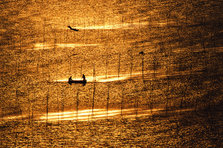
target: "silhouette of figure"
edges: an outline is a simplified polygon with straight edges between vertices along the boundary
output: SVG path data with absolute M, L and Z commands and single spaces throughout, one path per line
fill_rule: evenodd
M 82 77 L 84 82 L 85 80 L 86 82 L 86 79 L 84 73 Z
M 72 80 L 72 76 L 70 76 L 68 82 L 71 86 Z
M 77 29 L 73 28 L 70 26 L 68 26 L 69 29 L 75 31 L 80 31 Z

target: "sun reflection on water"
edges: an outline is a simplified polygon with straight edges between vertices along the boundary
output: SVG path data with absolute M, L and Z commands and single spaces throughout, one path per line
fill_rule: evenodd
M 127 118 L 128 116 L 129 115 L 134 114 L 135 109 L 124 109 L 122 110 L 118 109 L 114 110 L 98 109 L 91 110 L 87 109 L 87 110 L 74 111 L 56 112 L 52 113 L 44 114 L 41 116 L 39 118 L 40 121 L 46 121 L 44 120 L 55 122 L 53 121 L 68 120 L 83 121 L 96 120 L 101 119 L 105 119 L 115 117 L 113 118 L 118 117 L 122 114 L 125 114 Z M 144 113 L 143 113 L 143 114 L 147 115 Z M 140 113 L 139 114 L 140 116 Z
M 77 121 L 91 121 L 95 120 L 112 119 L 123 118 L 134 119 L 137 117 L 144 117 L 149 116 L 163 112 L 166 109 L 162 108 L 146 109 L 135 108 L 132 108 L 128 109 L 108 109 L 110 110 L 102 109 L 93 109 L 77 110 L 79 111 L 74 110 L 61 112 L 56 112 L 46 113 L 35 115 L 31 119 L 37 121 L 42 122 L 55 122 L 68 120 Z M 3 117 L 2 120 L 9 121 L 7 120 L 12 120 L 30 119 L 29 115 L 23 114 L 25 115 L 19 115 Z M 193 109 L 194 108 L 189 108 L 187 109 L 183 109 L 168 111 L 170 114 L 170 112 L 174 113 L 192 111 Z
M 120 76 L 116 75 L 108 75 L 107 77 L 104 75 L 100 76 L 96 76 L 94 80 L 94 77 L 92 76 L 86 76 L 87 83 L 88 82 L 109 82 L 120 81 L 130 79 L 132 77 L 140 76 L 142 74 L 140 73 L 132 73 L 131 75 L 129 74 L 121 74 Z M 54 80 L 54 82 L 68 82 L 68 78 L 66 78 L 62 79 Z M 73 78 L 73 80 L 80 80 L 82 79 L 77 79 Z
M 80 44 L 66 43 L 49 44 L 45 43 L 37 43 L 33 46 L 35 47 L 31 50 L 39 50 L 46 49 L 50 49 L 55 47 L 64 48 L 66 47 L 67 48 L 84 47 L 91 46 L 99 46 L 99 44 Z
M 131 108 L 129 109 L 112 109 L 108 110 L 104 109 L 96 109 L 92 110 L 90 109 L 75 111 L 55 112 L 54 113 L 42 114 L 37 120 L 41 122 L 49 121 L 50 122 L 54 122 L 67 120 L 80 121 L 90 121 L 94 120 L 113 119 L 122 117 L 123 118 L 134 119 L 137 117 L 143 117 L 150 116 L 155 114 L 159 114 L 161 112 L 165 111 L 165 109 L 161 108 L 148 109 L 144 110 L 139 108 Z M 188 109 L 184 109 L 169 111 L 174 113 L 181 112 L 191 111 L 194 110 L 190 108 Z
M 140 26 L 144 26 L 148 25 L 148 22 L 134 22 L 132 23 L 128 23 L 112 24 L 101 25 L 91 26 L 78 26 L 74 28 L 78 29 L 133 29 Z
M 27 115 L 23 114 L 25 115 L 18 115 L 10 116 L 6 116 L 1 119 L 5 120 L 14 120 L 26 118 L 29 116 Z

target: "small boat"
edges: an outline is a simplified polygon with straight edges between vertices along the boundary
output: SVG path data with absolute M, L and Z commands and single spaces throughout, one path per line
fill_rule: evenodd
M 83 86 L 85 86 L 87 82 L 87 81 L 84 74 L 83 74 L 82 78 L 84 79 L 82 80 L 72 80 L 72 76 L 68 79 L 68 83 L 71 85 L 73 84 L 71 83 L 83 84 Z
M 69 29 L 75 31 L 80 31 L 77 29 L 73 28 L 70 26 L 68 26 Z

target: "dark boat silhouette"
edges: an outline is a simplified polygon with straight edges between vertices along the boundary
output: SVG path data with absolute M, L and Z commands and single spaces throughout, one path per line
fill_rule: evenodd
M 84 79 L 82 80 L 72 80 L 72 76 L 68 79 L 68 83 L 71 85 L 73 84 L 71 83 L 83 84 L 83 86 L 85 86 L 87 82 L 87 81 L 84 74 L 83 74 L 82 78 Z
M 70 26 L 68 26 L 69 29 L 75 31 L 80 31 L 77 29 L 73 28 Z
M 146 54 L 142 51 L 140 52 L 138 53 L 142 55 Z

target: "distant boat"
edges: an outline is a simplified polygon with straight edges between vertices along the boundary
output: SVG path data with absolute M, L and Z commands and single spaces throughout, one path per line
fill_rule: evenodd
M 77 29 L 73 28 L 70 26 L 68 26 L 69 29 L 75 31 L 80 31 Z
M 72 80 L 72 76 L 68 79 L 68 83 L 71 85 L 73 84 L 71 83 L 76 83 L 83 84 L 84 87 L 86 85 L 87 81 L 84 74 L 83 74 L 82 78 L 84 79 L 82 80 Z
M 146 54 L 142 51 L 140 52 L 138 53 L 142 55 Z

